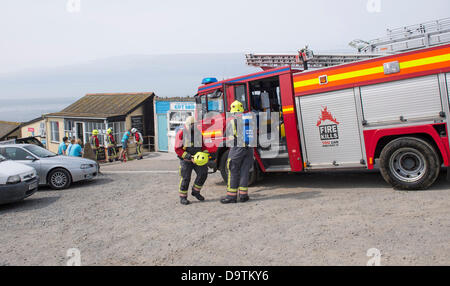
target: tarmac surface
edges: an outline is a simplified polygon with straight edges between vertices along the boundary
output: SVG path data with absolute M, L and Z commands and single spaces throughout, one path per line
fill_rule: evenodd
M 103 174 L 93 181 L 74 184 L 69 190 L 57 191 L 44 187 L 36 194 L 21 202 L 0 206 L 0 265 L 66 265 L 70 258 L 67 251 L 74 248 L 80 251 L 81 265 L 351 265 L 364 266 L 370 261 L 379 261 L 381 265 L 450 265 L 450 185 L 445 179 L 444 172 L 431 190 L 416 192 L 394 191 L 377 172 L 356 172 L 293 174 L 271 174 L 250 189 L 251 202 L 222 206 L 219 201 L 226 191 L 226 187 L 218 173 L 210 175 L 203 192 L 207 200 L 201 203 L 190 196 L 192 205 L 181 206 L 178 197 L 178 160 L 172 154 L 150 153 L 144 160 L 107 164 L 101 167 Z

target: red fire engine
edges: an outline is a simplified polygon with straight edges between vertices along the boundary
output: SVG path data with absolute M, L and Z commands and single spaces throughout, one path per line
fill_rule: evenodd
M 197 103 L 198 109 L 209 114 L 201 123 L 204 139 L 209 145 L 213 160 L 209 163 L 212 169 L 221 171 L 223 178 L 227 177 L 225 165 L 228 152 L 227 147 L 218 147 L 225 134 L 225 113 L 230 111 L 230 104 L 237 99 L 244 104 L 246 112 L 280 112 L 279 140 L 269 148 L 255 147 L 255 166 L 251 175 L 253 181 L 261 174 L 272 172 L 301 172 L 355 168 L 368 169 L 379 168 L 384 179 L 397 189 L 426 189 L 435 182 L 442 166 L 450 167 L 449 125 L 450 111 L 449 101 L 450 85 L 450 44 L 373 58 L 366 60 L 303 72 L 284 66 L 219 82 L 207 81 L 198 88 Z

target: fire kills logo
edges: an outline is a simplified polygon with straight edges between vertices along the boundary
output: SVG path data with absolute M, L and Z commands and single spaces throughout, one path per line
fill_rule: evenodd
M 339 145 L 339 137 L 338 126 L 340 123 L 328 110 L 326 106 L 322 109 L 320 118 L 317 123 L 317 127 L 319 127 L 320 135 L 323 145 L 323 147 L 335 147 Z M 330 122 L 335 124 L 326 124 Z

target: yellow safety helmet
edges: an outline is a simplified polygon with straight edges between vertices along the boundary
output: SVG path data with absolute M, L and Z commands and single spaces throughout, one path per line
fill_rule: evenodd
M 99 133 L 100 132 L 96 129 L 95 128 L 92 132 L 93 135 L 98 135 Z
M 194 164 L 199 165 L 197 166 L 202 166 L 206 165 L 209 161 L 209 154 L 204 152 L 199 152 L 194 155 Z
M 111 134 L 112 132 L 112 128 L 108 128 L 107 130 L 107 134 Z
M 240 113 L 244 112 L 244 107 L 242 103 L 239 101 L 238 100 L 234 101 L 231 105 L 230 112 L 233 113 Z

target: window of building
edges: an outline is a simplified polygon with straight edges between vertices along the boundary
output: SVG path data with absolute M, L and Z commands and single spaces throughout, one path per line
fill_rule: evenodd
M 74 121 L 72 120 L 65 120 L 64 125 L 64 132 L 69 139 L 76 138 L 75 125 Z
M 182 128 L 186 121 L 186 120 L 189 116 L 193 116 L 193 112 L 191 111 L 169 111 L 169 130 L 172 131 L 176 131 L 180 128 Z
M 126 126 L 125 121 L 121 121 L 119 122 L 108 122 L 107 127 L 106 129 L 111 128 L 113 129 L 113 134 L 116 144 L 120 145 L 122 137 L 126 131 Z
M 102 122 L 86 122 L 85 125 L 85 132 L 84 137 L 86 142 L 90 142 L 89 141 L 92 136 L 92 132 L 95 128 L 96 129 L 100 132 L 99 133 L 98 137 L 100 145 L 105 145 L 105 141 L 106 127 L 104 123 Z
M 59 142 L 60 141 L 59 126 L 59 122 L 54 121 L 50 121 L 51 133 L 51 141 L 55 142 Z

